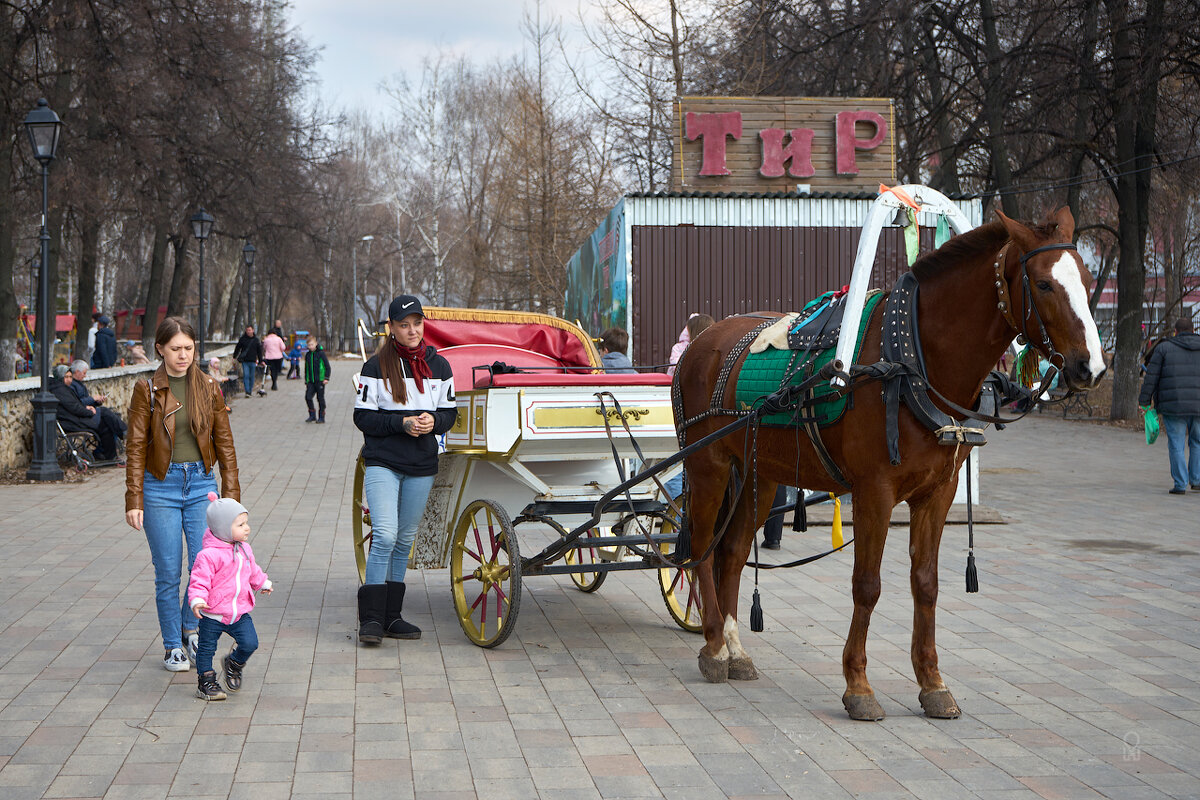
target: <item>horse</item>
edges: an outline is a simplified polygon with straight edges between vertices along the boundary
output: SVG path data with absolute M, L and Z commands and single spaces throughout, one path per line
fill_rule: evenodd
M 1024 335 L 1038 352 L 1058 368 L 1070 391 L 1096 386 L 1105 371 L 1104 353 L 1087 303 L 1091 277 L 1071 242 L 1075 223 L 1065 207 L 1036 227 L 997 214 L 1000 219 L 959 235 L 917 260 L 911 270 L 917 281 L 917 321 L 929 387 L 948 400 L 968 409 L 979 399 L 984 381 L 1017 336 Z M 871 615 L 881 593 L 880 568 L 892 510 L 901 501 L 910 506 L 910 579 L 914 610 L 911 658 L 925 715 L 935 718 L 957 718 L 962 713 L 939 673 L 935 636 L 939 548 L 946 517 L 955 495 L 958 473 L 971 447 L 945 445 L 902 404 L 897 416 L 900 465 L 893 465 L 885 441 L 885 405 L 876 383 L 873 390 L 857 391 L 840 420 L 819 432 L 826 450 L 848 483 L 853 505 L 853 614 L 842 657 L 846 687 L 842 703 L 853 720 L 881 720 L 885 715 L 867 678 L 866 639 Z M 684 458 L 689 490 L 686 506 L 691 552 L 704 559 L 696 565 L 705 643 L 698 655 L 700 672 L 710 682 L 757 679 L 758 672 L 738 637 L 739 581 L 757 530 L 766 522 L 779 483 L 838 493 L 845 491 L 824 468 L 810 439 L 786 428 L 759 428 L 756 434 L 748 425 Z M 729 378 L 723 396 L 714 395 L 728 352 L 769 313 L 730 317 L 709 327 L 686 350 L 677 367 L 677 426 L 682 441 L 712 434 L 729 423 L 729 417 L 705 412 L 714 407 L 733 409 L 736 380 Z M 860 365 L 880 360 L 882 341 L 881 302 L 865 325 Z M 958 421 L 964 417 L 938 398 L 937 407 Z M 733 367 L 735 376 L 745 359 L 744 353 Z M 718 525 L 726 526 L 714 546 Z M 732 489 L 741 475 L 742 491 Z

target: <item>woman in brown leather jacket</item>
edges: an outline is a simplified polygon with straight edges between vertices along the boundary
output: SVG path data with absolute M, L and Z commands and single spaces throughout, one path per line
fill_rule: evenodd
M 195 331 L 189 323 L 178 317 L 168 317 L 157 327 L 155 349 L 163 362 L 150 380 L 136 383 L 128 413 L 126 484 L 126 521 L 132 528 L 145 530 L 155 570 L 155 589 L 157 612 L 165 650 L 164 667 L 171 671 L 186 671 L 195 658 L 196 618 L 188 611 L 187 591 L 179 602 L 184 539 L 187 545 L 189 571 L 202 545 L 209 491 L 217 491 L 212 469 L 219 462 L 223 496 L 240 500 L 237 462 L 225 404 L 218 382 L 200 371 L 195 359 Z

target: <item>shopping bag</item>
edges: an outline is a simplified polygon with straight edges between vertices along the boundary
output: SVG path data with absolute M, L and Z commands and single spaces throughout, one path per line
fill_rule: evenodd
M 1146 443 L 1150 445 L 1154 443 L 1158 437 L 1160 430 L 1160 422 L 1158 412 L 1152 407 L 1146 407 L 1144 410 L 1144 422 Z

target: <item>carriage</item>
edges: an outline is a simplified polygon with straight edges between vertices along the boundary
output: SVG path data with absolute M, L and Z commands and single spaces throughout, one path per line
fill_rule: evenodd
M 1034 227 L 1004 217 L 974 230 L 946 197 L 923 186 L 884 189 L 868 213 L 848 290 L 797 314 L 757 313 L 733 316 L 712 325 L 685 351 L 668 394 L 668 377 L 598 375 L 595 351 L 582 331 L 560 320 L 508 320 L 483 312 L 441 310 L 427 318 L 426 336 L 453 364 L 460 413 L 457 425 L 445 438 L 446 457 L 426 520 L 424 553 L 418 536 L 417 565 L 449 566 L 456 613 L 469 638 L 483 647 L 496 646 L 511 633 L 519 604 L 522 575 L 567 573 L 582 590 L 595 589 L 612 569 L 656 568 L 667 607 L 680 625 L 705 634 L 697 665 L 708 681 L 753 680 L 759 675 L 738 634 L 740 579 L 758 529 L 774 511 L 771 501 L 780 482 L 852 495 L 855 509 L 853 596 L 855 609 L 843 654 L 844 706 L 853 719 L 878 720 L 885 716 L 866 677 L 866 632 L 879 592 L 880 564 L 892 510 L 901 501 L 910 505 L 910 560 L 914 610 L 912 659 L 926 716 L 954 719 L 962 712 L 939 674 L 934 636 L 940 542 L 961 471 L 989 424 L 1013 421 L 997 414 L 1000 404 L 1016 402 L 1031 408 L 1056 373 L 1074 390 L 1095 386 L 1105 371 L 1104 354 L 1085 300 L 1089 276 L 1073 244 L 1074 218 L 1066 208 Z M 918 260 L 887 295 L 867 290 L 880 229 L 888 216 L 905 207 L 944 217 L 959 236 Z M 1052 365 L 1032 392 L 992 369 L 1014 339 L 1023 339 Z M 686 516 L 666 504 L 656 479 L 685 460 L 689 482 Z M 355 540 L 361 575 L 369 526 L 360 463 L 355 483 Z M 535 556 L 521 557 L 516 526 L 548 528 L 548 542 Z M 440 333 L 476 322 L 515 325 L 503 337 Z M 542 348 L 549 327 L 571 348 Z M 756 591 L 750 628 L 762 629 Z M 967 585 L 972 592 L 974 561 L 968 545 Z M 513 372 L 505 358 L 534 369 Z M 676 535 L 677 520 L 689 525 L 687 536 Z M 568 530 L 562 519 L 583 520 Z M 524 502 L 516 518 L 506 510 Z
M 678 516 L 661 484 L 682 469 L 681 463 L 664 470 L 657 480 L 638 481 L 596 508 L 610 490 L 678 451 L 670 395 L 671 377 L 664 373 L 604 374 L 593 340 L 579 327 L 557 318 L 537 313 L 426 307 L 425 337 L 452 366 L 458 410 L 457 424 L 442 438 L 440 465 L 410 562 L 421 568 L 450 568 L 452 594 L 458 620 L 472 643 L 494 648 L 511 635 L 518 613 L 524 577 L 566 574 L 580 591 L 595 592 L 612 570 L 652 569 L 669 615 L 681 628 L 698 632 L 701 618 L 691 571 L 664 567 L 655 554 L 675 551 Z M 363 489 L 364 465 L 360 456 L 355 470 L 353 523 L 355 555 L 361 581 L 371 537 L 370 516 Z M 360 325 L 360 344 L 372 334 Z

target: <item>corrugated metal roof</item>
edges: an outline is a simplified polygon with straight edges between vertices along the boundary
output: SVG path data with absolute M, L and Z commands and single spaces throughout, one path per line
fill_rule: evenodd
M 682 191 L 667 191 L 663 192 L 635 192 L 625 194 L 626 198 L 713 198 L 782 199 L 789 198 L 812 199 L 837 199 L 874 200 L 879 194 L 875 192 L 766 192 L 756 193 L 736 192 Z M 983 195 L 965 193 L 945 194 L 948 199 L 956 201 L 974 200 Z
M 672 226 L 677 225 L 755 227 L 862 227 L 876 195 L 824 193 L 818 194 L 780 193 L 757 195 L 722 193 L 672 193 L 630 194 L 624 198 L 627 226 Z M 958 199 L 953 201 L 974 227 L 982 223 L 982 203 L 977 199 Z M 918 214 L 918 224 L 924 227 L 937 225 L 936 215 L 928 213 Z

